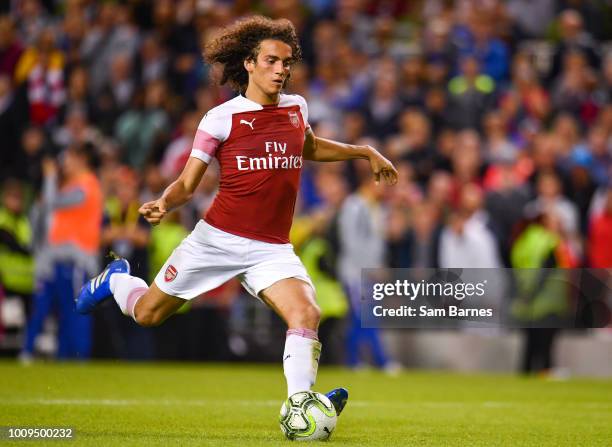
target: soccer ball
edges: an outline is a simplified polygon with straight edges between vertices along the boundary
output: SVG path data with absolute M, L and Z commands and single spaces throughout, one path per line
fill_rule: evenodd
M 303 391 L 291 395 L 283 404 L 281 408 L 279 420 L 281 430 L 289 440 L 325 440 L 330 437 L 336 425 L 337 415 L 334 407 L 328 398 L 324 395 L 320 393 L 312 391 Z

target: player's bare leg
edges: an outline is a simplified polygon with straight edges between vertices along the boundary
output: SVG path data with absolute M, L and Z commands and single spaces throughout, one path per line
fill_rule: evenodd
M 138 324 L 145 327 L 156 326 L 164 322 L 169 317 L 175 313 L 186 301 L 186 300 L 170 295 L 160 290 L 154 282 L 135 304 L 131 315 Z
M 262 298 L 287 324 L 289 329 L 307 329 L 316 333 L 320 320 L 320 309 L 316 303 L 315 294 L 311 286 L 306 282 L 296 278 L 289 278 L 278 281 L 271 286 L 259 293 Z
M 141 279 L 125 273 L 114 273 L 110 280 L 110 289 L 115 299 L 123 313 L 133 318 L 135 322 L 142 326 L 147 327 L 157 326 L 164 322 L 168 317 L 172 315 L 184 304 L 186 300 L 170 295 L 160 290 L 154 282 L 149 286 Z
M 289 396 L 300 391 L 310 390 L 316 379 L 321 349 L 321 344 L 318 340 L 317 332 L 320 319 L 320 309 L 316 303 L 314 289 L 307 283 L 297 278 L 288 278 L 277 282 L 260 293 L 261 298 L 288 324 L 287 335 L 283 357 L 283 366 L 287 384 Z M 348 397 L 347 391 L 341 387 L 330 392 L 328 396 L 334 405 L 338 414 L 342 411 Z

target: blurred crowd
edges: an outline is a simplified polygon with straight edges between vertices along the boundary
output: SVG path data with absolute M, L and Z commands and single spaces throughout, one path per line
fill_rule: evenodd
M 131 260 L 136 274 L 151 280 L 173 248 L 190 231 L 214 199 L 219 177 L 213 164 L 190 204 L 153 230 L 137 214 L 139 203 L 157 197 L 184 167 L 199 120 L 211 108 L 233 97 L 235 93 L 214 83 L 219 72 L 202 61 L 201 46 L 241 15 L 257 13 L 290 19 L 298 30 L 305 59 L 293 68 L 286 92 L 303 95 L 309 104 L 309 122 L 317 136 L 374 146 L 395 163 L 401 176 L 397 187 L 374 186 L 367 162 L 306 164 L 291 238 L 317 284 L 323 314 L 333 331 L 359 299 L 355 289 L 361 267 L 612 267 L 612 6 L 607 2 L 583 0 L 412 0 L 263 0 L 258 2 L 210 0 L 12 0 L 0 6 L 0 178 L 3 185 L 0 213 L 0 273 L 5 292 L 32 295 L 37 251 L 47 243 L 45 213 L 40 211 L 46 177 L 63 172 L 71 148 L 85 148 L 100 185 L 104 209 L 97 251 L 102 258 L 110 250 Z M 378 365 L 390 364 L 374 333 L 349 334 L 352 343 L 370 342 Z M 225 306 L 240 289 L 231 285 L 214 296 Z M 359 346 L 350 345 L 348 362 L 358 364 Z

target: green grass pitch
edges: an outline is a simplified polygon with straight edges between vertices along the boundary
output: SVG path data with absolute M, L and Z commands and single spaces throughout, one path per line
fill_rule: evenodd
M 287 446 L 277 423 L 280 406 L 285 397 L 285 383 L 281 365 L 120 363 L 64 363 L 36 364 L 25 368 L 13 362 L 0 362 L 0 426 L 73 426 L 77 435 L 73 441 L 15 441 L 14 445 L 145 446 L 275 446 Z M 558 382 L 504 375 L 469 375 L 435 372 L 406 372 L 394 378 L 377 372 L 352 372 L 341 369 L 321 368 L 315 389 L 323 392 L 340 385 L 347 387 L 352 395 L 329 443 L 340 446 L 612 446 L 612 381 L 579 379 Z

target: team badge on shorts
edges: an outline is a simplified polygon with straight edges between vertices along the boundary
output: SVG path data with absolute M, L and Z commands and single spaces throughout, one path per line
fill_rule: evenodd
M 289 118 L 292 125 L 297 128 L 299 127 L 299 121 L 298 117 L 297 112 L 288 112 Z
M 176 278 L 177 274 L 177 270 L 173 265 L 169 265 L 166 270 L 164 276 L 164 280 L 167 282 L 171 282 Z

